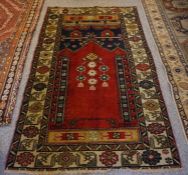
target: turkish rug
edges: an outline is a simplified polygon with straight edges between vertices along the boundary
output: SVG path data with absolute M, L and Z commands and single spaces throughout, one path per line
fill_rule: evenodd
M 143 5 L 154 37 L 157 45 L 163 62 L 166 68 L 166 71 L 173 90 L 174 98 L 175 99 L 185 133 L 185 134 L 188 139 L 188 78 L 188 4 L 187 0 L 178 0 L 180 1 L 172 0 L 142 0 Z
M 180 168 L 181 164 L 178 152 L 160 87 L 154 62 L 145 38 L 136 7 L 113 8 L 108 7 L 76 8 L 60 8 L 48 8 L 33 61 L 31 73 L 29 78 L 24 97 L 21 111 L 7 160 L 6 171 L 23 171 L 28 172 L 39 171 L 44 174 L 67 170 L 74 171 L 82 170 L 83 171 L 122 168 L 153 169 Z
M 17 90 L 21 76 L 25 58 L 33 31 L 42 5 L 42 0 L 32 0 L 28 1 L 12 0 L 0 0 L 0 22 L 1 26 L 0 27 L 0 126 L 9 124 L 11 122 L 12 112 L 15 106 Z
M 186 60 L 185 58 L 187 64 L 188 65 L 188 7 L 188 1 L 184 0 L 174 1 L 176 0 L 164 0 L 162 1 L 162 5 L 163 5 L 167 16 L 172 25 L 171 25 L 175 32 L 175 35 L 185 55 Z M 187 65 L 187 71 L 188 69 Z

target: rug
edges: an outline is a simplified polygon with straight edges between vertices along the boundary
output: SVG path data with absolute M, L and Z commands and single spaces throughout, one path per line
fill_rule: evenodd
M 161 5 L 164 9 L 163 13 L 165 13 L 168 20 L 171 25 L 171 32 L 175 31 L 174 32 L 174 33 L 183 52 L 184 53 L 186 66 L 185 66 L 188 73 L 188 2 L 185 0 L 181 0 L 177 1 L 175 0 L 162 0 Z
M 151 29 L 157 45 L 163 62 L 165 66 L 172 89 L 177 105 L 182 123 L 183 128 L 186 136 L 188 139 L 188 93 L 187 95 L 188 89 L 188 66 L 187 41 L 188 37 L 187 32 L 188 19 L 187 17 L 188 13 L 187 11 L 188 7 L 187 1 L 183 0 L 178 1 L 174 0 L 163 0 L 159 1 L 155 0 L 142 0 L 147 17 L 150 24 Z
M 19 83 L 21 76 L 25 58 L 31 38 L 42 4 L 42 0 L 21 1 L 19 0 L 2 0 L 0 3 L 0 23 L 2 24 L 0 28 L 0 76 L 0 126 L 9 124 L 11 121 L 12 113 L 15 106 L 16 96 Z
M 81 170 L 87 172 L 91 170 L 101 170 L 122 168 L 151 169 L 180 168 L 181 164 L 178 152 L 160 87 L 154 62 L 145 38 L 136 7 L 112 8 L 99 7 L 85 8 L 62 8 L 48 8 L 33 61 L 31 72 L 27 85 L 18 122 L 7 160 L 6 171 L 25 172 L 55 173 L 66 170 L 73 171 Z

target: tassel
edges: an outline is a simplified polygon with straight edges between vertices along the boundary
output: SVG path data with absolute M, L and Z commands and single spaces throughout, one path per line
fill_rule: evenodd
M 78 83 L 77 87 L 84 87 L 84 83 L 80 82 L 81 83 Z
M 95 86 L 91 86 L 90 85 L 89 90 L 96 90 L 96 87 Z
M 102 87 L 108 87 L 110 85 L 106 82 L 103 82 L 102 85 Z

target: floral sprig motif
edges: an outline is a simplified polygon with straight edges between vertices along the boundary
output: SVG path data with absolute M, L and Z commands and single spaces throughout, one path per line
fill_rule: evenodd
M 76 78 L 77 81 L 79 81 L 77 85 L 77 87 L 83 87 L 87 84 L 89 86 L 89 90 L 96 90 L 96 86 L 101 82 L 101 87 L 108 87 L 109 85 L 108 80 L 109 82 L 110 76 L 106 73 L 109 71 L 109 67 L 103 63 L 102 58 L 98 57 L 95 53 L 90 53 L 85 57 L 83 59 L 83 63 L 76 68 L 76 69 L 79 73 L 79 74 Z

